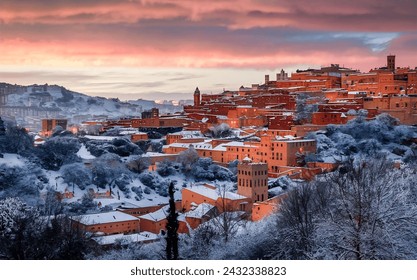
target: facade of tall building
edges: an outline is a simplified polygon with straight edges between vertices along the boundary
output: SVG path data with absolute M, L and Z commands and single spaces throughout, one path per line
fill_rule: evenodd
M 245 158 L 238 166 L 238 194 L 252 199 L 252 202 L 263 201 L 268 199 L 268 167 L 266 163 L 253 163 L 249 158 Z
M 388 55 L 387 58 L 387 69 L 392 72 L 396 71 L 395 70 L 395 55 Z
M 41 134 L 45 136 L 49 136 L 52 135 L 52 132 L 57 126 L 61 126 L 65 131 L 67 128 L 67 123 L 68 123 L 67 119 L 43 119 L 42 122 L 42 132 Z
M 194 92 L 194 105 L 195 107 L 199 107 L 200 105 L 200 91 L 198 87 L 197 86 Z

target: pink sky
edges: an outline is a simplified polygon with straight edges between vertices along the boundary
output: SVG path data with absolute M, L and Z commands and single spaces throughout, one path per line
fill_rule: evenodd
M 22 84 L 35 83 L 61 84 L 71 89 L 89 94 L 126 99 L 144 98 L 151 99 L 175 99 L 190 98 L 195 86 L 199 86 L 203 92 L 217 92 L 225 88 L 233 90 L 242 85 L 261 82 L 264 74 L 274 74 L 283 68 L 290 72 L 300 68 L 315 67 L 336 63 L 363 71 L 385 65 L 386 54 L 396 54 L 398 66 L 417 66 L 416 48 L 417 44 L 417 1 L 410 0 L 324 1 L 241 0 L 237 1 L 216 0 L 208 1 L 180 0 L 176 1 L 164 0 L 123 1 L 107 0 L 1 0 L 0 5 L 0 81 Z

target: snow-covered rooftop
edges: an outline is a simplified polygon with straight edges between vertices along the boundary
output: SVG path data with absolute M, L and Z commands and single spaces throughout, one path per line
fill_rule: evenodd
M 198 205 L 195 209 L 190 211 L 186 213 L 185 214 L 186 217 L 195 218 L 201 218 L 205 215 L 212 209 L 214 208 L 214 206 L 210 204 L 206 203 L 201 203 L 203 204 Z
M 222 144 L 223 146 L 236 147 L 246 147 L 248 148 L 255 147 L 257 146 L 249 145 L 245 144 L 244 142 L 232 141 L 224 144 Z
M 139 206 L 135 204 L 129 202 L 123 201 L 119 201 L 121 202 L 117 202 L 106 205 L 108 206 L 115 210 L 115 209 L 119 208 L 124 209 L 139 208 Z
M 163 148 L 173 147 L 180 148 L 186 148 L 188 149 L 191 145 L 195 148 L 200 149 L 212 149 L 212 146 L 210 142 L 204 141 L 205 142 L 191 143 L 172 143 L 168 145 L 164 145 Z
M 72 217 L 72 219 L 78 221 L 83 224 L 86 225 L 91 225 L 109 223 L 118 222 L 139 220 L 139 219 L 131 215 L 118 211 L 111 211 L 111 212 L 92 214 L 83 215 L 75 217 Z
M 246 157 L 242 160 L 248 162 L 252 162 L 252 159 L 248 157 Z
M 174 142 L 176 143 L 172 143 L 168 145 L 164 145 L 163 147 L 165 148 L 170 147 L 185 148 L 189 148 L 190 144 L 191 143 L 180 143 Z
M 156 206 L 167 203 L 167 199 L 163 197 L 158 196 L 159 200 L 155 198 L 151 200 L 146 199 L 142 199 L 138 201 L 132 199 L 132 204 L 137 205 L 138 208 L 143 207 L 147 207 Z M 113 207 L 111 206 L 114 205 L 119 204 L 122 202 L 116 198 L 98 198 L 93 200 L 96 201 L 94 202 L 101 203 L 102 207 L 107 206 Z M 177 193 L 176 191 L 174 195 L 178 194 Z M 126 199 L 125 202 L 129 202 Z
M 224 144 L 221 144 L 213 148 L 213 150 L 220 151 L 225 151 L 223 152 L 227 151 L 227 149 Z
M 126 135 L 139 134 L 143 135 L 147 133 L 139 132 L 139 131 L 135 129 L 136 130 L 124 130 L 119 132 L 120 135 Z
M 276 141 L 281 141 L 294 143 L 297 142 L 314 142 L 317 140 L 313 139 L 297 139 L 292 136 L 288 135 L 287 135 L 283 137 L 276 136 Z
M 143 153 L 142 157 L 162 157 L 160 156 L 165 157 L 175 155 L 177 154 L 169 154 L 154 152 L 148 152 L 144 154 Z
M 161 221 L 167 218 L 169 210 L 169 205 L 167 205 L 154 212 L 146 214 L 147 215 L 140 216 L 140 219 L 144 219 L 154 221 Z
M 227 191 L 223 192 L 222 190 L 215 189 L 202 185 L 195 185 L 186 189 L 190 191 L 201 195 L 211 199 L 216 200 L 220 197 L 223 197 L 227 199 L 234 200 L 244 199 L 245 197 L 238 194 Z

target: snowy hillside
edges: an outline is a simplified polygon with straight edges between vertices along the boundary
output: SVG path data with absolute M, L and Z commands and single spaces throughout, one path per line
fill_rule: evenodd
M 182 106 L 175 106 L 172 101 L 167 101 L 160 104 L 154 101 L 142 100 L 142 99 L 124 102 L 116 98 L 93 97 L 80 93 L 72 91 L 58 85 L 49 85 L 33 85 L 22 87 L 18 92 L 7 95 L 6 106 L 32 107 L 44 110 L 58 111 L 60 117 L 67 118 L 73 123 L 79 123 L 83 121 L 100 117 L 107 118 L 116 118 L 128 116 L 132 116 L 139 117 L 143 110 L 147 110 L 154 107 L 159 108 L 161 113 L 173 113 L 182 110 Z M 117 91 L 114 95 L 117 96 Z
M 108 99 L 100 97 L 92 97 L 79 93 L 68 90 L 63 87 L 55 85 L 46 85 L 42 86 L 27 86 L 25 92 L 8 95 L 6 106 L 31 106 L 48 109 L 59 109 L 62 116 L 70 119 L 78 115 L 85 115 L 98 116 L 103 115 L 111 117 L 118 117 L 128 115 L 138 116 L 142 110 L 141 106 L 119 101 L 118 99 Z

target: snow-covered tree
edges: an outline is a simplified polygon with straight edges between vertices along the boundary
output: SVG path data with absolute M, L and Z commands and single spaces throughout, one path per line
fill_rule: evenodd
M 197 181 L 203 180 L 207 180 L 212 181 L 216 180 L 227 181 L 233 180 L 235 176 L 230 170 L 226 168 L 213 163 L 213 160 L 210 158 L 199 158 L 194 164 L 192 169 L 190 173 Z
M 116 180 L 120 179 L 119 184 L 124 186 L 127 184 L 124 184 L 125 180 L 121 178 L 122 174 L 126 174 L 123 176 L 130 176 L 130 171 L 126 167 L 121 161 L 120 157 L 116 154 L 106 153 L 101 156 L 93 161 L 92 167 L 92 171 L 93 183 L 99 188 L 105 189 L 107 185 L 111 189 Z
M 177 158 L 177 162 L 179 162 L 182 166 L 184 172 L 188 172 L 191 170 L 192 170 L 194 164 L 199 158 L 199 156 L 197 152 L 193 146 L 191 144 L 190 147 L 186 150 L 180 153 L 179 154 Z
M 331 195 L 333 199 L 331 205 L 331 212 L 327 211 L 326 219 L 319 223 L 317 230 L 318 245 L 323 250 L 317 253 L 319 257 L 327 258 L 350 259 L 413 259 L 417 257 L 417 207 L 414 200 L 410 195 L 411 191 L 415 186 L 411 178 L 400 170 L 394 170 L 391 164 L 385 160 L 363 161 L 346 163 L 338 172 L 324 176 L 324 180 L 331 188 Z
M 149 157 L 137 156 L 132 156 L 126 164 L 128 169 L 136 173 L 140 173 L 148 169 L 151 163 Z
M 233 132 L 228 124 L 224 123 L 221 123 L 221 124 L 209 128 L 210 133 L 213 138 L 224 138 L 228 137 L 233 136 Z
M 299 93 L 298 95 L 297 93 L 296 104 L 296 113 L 295 118 L 294 120 L 301 123 L 310 122 L 311 122 L 312 116 L 313 113 L 318 111 L 317 99 L 315 102 L 309 102 L 309 100 L 313 99 L 315 99 L 304 93 Z
M 14 126 L 5 126 L 3 123 L 2 134 L 0 137 L 0 153 L 13 153 L 25 155 L 31 155 L 33 148 L 33 140 L 27 133 L 25 129 L 20 127 Z
M 317 207 L 314 195 L 315 190 L 311 185 L 307 184 L 299 187 L 290 192 L 288 196 L 285 200 L 278 213 L 278 217 L 276 225 L 279 230 L 274 237 L 275 240 L 274 249 L 275 258 L 282 259 L 309 259 L 314 246 L 315 238 L 316 222 L 315 217 L 317 214 Z
M 211 220 L 216 227 L 220 235 L 225 243 L 226 243 L 237 234 L 239 228 L 245 224 L 246 213 L 230 208 L 230 206 L 227 202 L 227 194 L 230 188 L 224 185 L 217 186 L 217 192 L 219 196 L 220 200 L 219 210 L 220 214 Z
M 80 161 L 80 158 L 76 154 L 79 150 L 81 146 L 77 138 L 73 137 L 53 137 L 46 140 L 44 144 L 38 147 L 36 152 L 38 156 L 41 161 L 43 167 L 50 170 L 59 170 L 64 164 L 68 164 Z
M 155 170 L 159 173 L 158 174 L 164 177 L 170 176 L 171 175 L 175 175 L 180 169 L 180 165 L 177 163 L 164 160 L 166 161 L 159 162 L 157 165 L 157 169 Z
M 39 197 L 39 191 L 49 186 L 48 180 L 45 175 L 42 169 L 33 163 L 28 163 L 21 166 L 12 166 L 0 164 L 0 200 L 9 197 L 18 197 L 30 205 L 34 205 L 38 203 Z
M 87 186 L 91 184 L 91 170 L 85 167 L 85 165 L 81 163 L 71 163 L 73 164 L 64 165 L 61 169 L 61 173 L 64 180 L 64 181 L 74 189 L 74 185 L 76 185 L 82 190 L 84 190 Z
M 394 169 L 391 163 L 382 158 L 376 158 L 371 160 L 356 159 L 344 163 L 336 172 L 323 175 L 315 182 L 304 187 L 296 189 L 290 193 L 288 198 L 281 207 L 278 216 L 276 242 L 274 249 L 275 258 L 296 259 L 415 259 L 417 255 L 417 207 L 415 203 L 415 185 L 413 181 L 414 176 L 411 172 Z
M 8 198 L 0 201 L 0 245 L 0 255 L 6 258 L 13 259 L 36 259 L 36 250 L 37 244 L 36 240 L 38 240 L 43 227 L 43 222 L 39 219 L 40 215 L 36 208 L 26 206 L 26 204 L 17 198 Z

